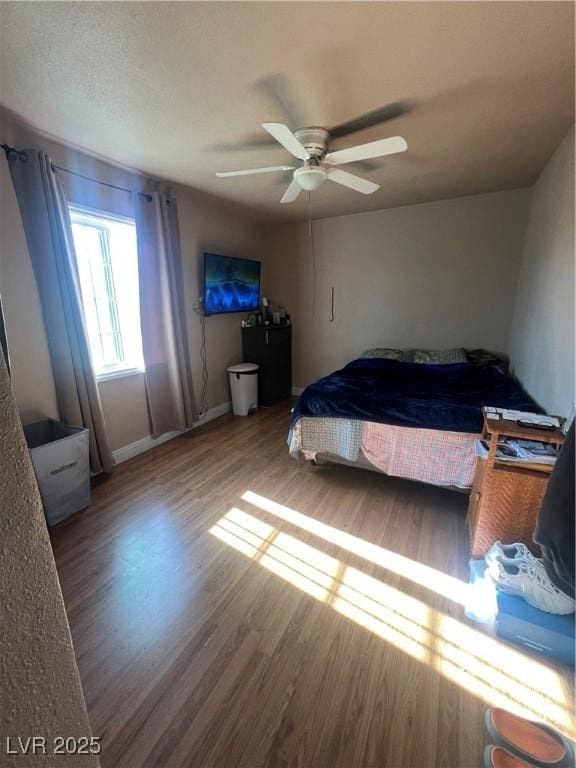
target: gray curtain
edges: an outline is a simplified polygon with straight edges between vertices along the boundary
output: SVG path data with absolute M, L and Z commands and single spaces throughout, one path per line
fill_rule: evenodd
M 147 398 L 152 435 L 156 437 L 168 431 L 183 430 L 192 426 L 198 415 L 193 388 L 184 298 L 178 217 L 176 200 L 167 192 L 154 190 L 147 196 L 139 195 L 135 197 L 140 297 L 140 311 Z
M 23 158 L 11 153 L 8 159 L 41 302 L 53 371 L 60 418 L 68 424 L 89 428 L 91 469 L 94 473 L 111 471 L 114 463 L 108 440 L 97 384 L 91 362 L 89 347 L 84 321 L 79 281 L 69 213 L 61 183 L 48 156 L 35 150 L 26 150 Z

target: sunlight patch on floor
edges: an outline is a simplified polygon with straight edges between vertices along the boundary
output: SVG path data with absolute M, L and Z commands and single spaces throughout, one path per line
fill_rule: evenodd
M 235 507 L 209 530 L 213 535 L 281 578 L 384 640 L 421 663 L 428 663 L 438 672 L 473 695 L 494 706 L 500 706 L 529 718 L 546 720 L 570 736 L 574 734 L 571 715 L 563 681 L 556 671 L 499 641 L 373 577 Z M 306 531 L 316 523 L 334 540 L 345 541 L 347 551 L 359 552 L 361 539 L 306 517 Z M 376 554 L 388 562 L 388 551 L 364 541 L 371 562 Z M 407 561 L 414 567 L 420 564 L 396 555 L 404 570 Z M 253 493 L 246 499 L 253 503 Z
M 240 497 L 245 501 L 275 516 L 346 550 L 366 560 L 382 567 L 462 605 L 466 604 L 468 597 L 468 584 L 452 576 L 398 554 L 303 514 L 248 490 Z

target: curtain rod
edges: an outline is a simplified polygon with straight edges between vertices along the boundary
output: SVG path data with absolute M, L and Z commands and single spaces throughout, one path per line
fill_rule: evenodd
M 51 161 L 52 170 L 57 170 L 104 186 L 131 194 L 135 194 L 148 200 L 151 201 L 152 197 L 149 193 L 137 192 L 131 189 L 117 185 L 94 178 L 55 164 Z M 16 149 L 6 144 L 1 144 L 0 146 L 4 151 L 7 157 L 15 154 L 21 160 L 25 162 L 28 158 L 27 152 Z
M 69 169 L 52 163 L 53 169 L 93 182 L 94 182 L 107 187 L 132 194 L 136 194 L 139 196 L 151 201 L 152 197 L 150 194 L 141 192 L 135 192 L 134 190 L 107 182 L 105 182 Z

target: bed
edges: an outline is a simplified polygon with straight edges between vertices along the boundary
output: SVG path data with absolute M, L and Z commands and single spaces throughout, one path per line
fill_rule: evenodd
M 360 357 L 339 370 L 313 383 L 304 390 L 293 409 L 288 444 L 292 458 L 317 462 L 339 462 L 449 488 L 468 490 L 472 485 L 476 460 L 474 441 L 482 432 L 482 406 L 487 405 L 537 412 L 541 410 L 516 381 L 494 361 L 459 362 L 444 364 L 428 364 L 373 357 Z

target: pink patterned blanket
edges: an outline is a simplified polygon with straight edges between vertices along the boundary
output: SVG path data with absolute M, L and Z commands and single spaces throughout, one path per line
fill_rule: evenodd
M 474 441 L 479 435 L 430 429 L 412 428 L 344 419 L 303 417 L 292 427 L 289 439 L 290 452 L 293 457 L 303 456 L 307 459 L 314 459 L 317 454 L 328 453 L 353 462 L 361 456 L 376 469 L 387 474 L 437 485 L 468 489 L 472 486 L 476 461 Z

